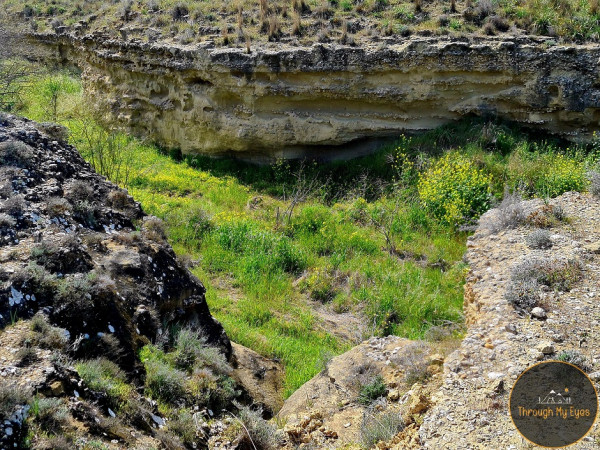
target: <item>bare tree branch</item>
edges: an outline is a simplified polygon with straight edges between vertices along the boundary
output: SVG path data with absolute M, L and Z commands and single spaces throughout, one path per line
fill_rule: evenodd
M 11 30 L 6 26 L 5 19 L 0 16 L 0 110 L 11 110 L 20 100 L 20 94 L 29 82 L 33 73 L 32 66 L 27 63 L 23 58 L 27 52 L 23 52 L 24 44 L 24 38 L 21 34 Z
M 303 161 L 296 172 L 292 174 L 293 182 L 289 195 L 284 191 L 284 201 L 290 201 L 284 212 L 281 215 L 278 208 L 277 213 L 276 222 L 278 227 L 284 219 L 288 227 L 291 223 L 292 216 L 296 207 L 300 204 L 306 201 L 320 188 L 327 184 L 329 182 L 321 182 L 318 177 L 307 173 L 305 162 Z

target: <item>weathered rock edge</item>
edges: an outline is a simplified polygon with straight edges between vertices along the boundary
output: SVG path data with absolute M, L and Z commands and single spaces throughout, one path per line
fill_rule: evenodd
M 82 69 L 86 93 L 107 122 L 171 148 L 179 148 L 185 153 L 221 154 L 236 151 L 248 157 L 259 154 L 275 157 L 294 157 L 316 149 L 327 157 L 326 146 L 337 146 L 362 139 L 394 136 L 406 131 L 427 130 L 468 115 L 487 115 L 496 116 L 572 139 L 589 140 L 600 123 L 600 45 L 555 45 L 544 39 L 516 37 L 413 38 L 401 40 L 391 39 L 363 47 L 317 44 L 310 47 L 257 48 L 249 54 L 241 48 L 216 48 L 212 42 L 190 46 L 182 46 L 113 40 L 98 33 L 84 36 L 47 34 L 34 36 L 34 42 L 45 44 L 62 63 L 74 63 Z

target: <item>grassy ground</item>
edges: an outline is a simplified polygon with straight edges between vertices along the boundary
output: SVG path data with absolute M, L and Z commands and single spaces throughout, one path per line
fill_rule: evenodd
M 206 286 L 209 306 L 233 340 L 269 356 L 280 358 L 286 367 L 286 396 L 318 372 L 327 358 L 352 346 L 349 338 L 324 321 L 323 314 L 334 318 L 342 312 L 364 325 L 363 336 L 392 334 L 421 339 L 432 326 L 461 322 L 462 290 L 466 268 L 462 261 L 467 233 L 460 228 L 502 196 L 505 186 L 518 187 L 525 196 L 554 196 L 568 190 L 586 189 L 586 170 L 596 162 L 596 148 L 569 148 L 561 142 L 546 142 L 500 123 L 471 119 L 411 139 L 406 138 L 372 156 L 344 163 L 284 162 L 260 167 L 225 159 L 220 160 L 168 154 L 153 146 L 100 128 L 86 110 L 79 81 L 71 75 L 39 75 L 18 107 L 21 114 L 36 120 L 55 120 L 69 127 L 73 144 L 101 171 L 127 188 L 147 212 L 166 220 L 170 242 Z
M 103 30 L 118 36 L 120 27 L 129 28 L 121 35 L 150 41 L 167 40 L 187 44 L 210 39 L 221 45 L 244 45 L 248 42 L 281 41 L 294 41 L 301 44 L 309 44 L 315 41 L 351 43 L 379 36 L 407 36 L 411 34 L 436 35 L 470 33 L 487 34 L 538 34 L 568 41 L 598 41 L 600 34 L 600 9 L 598 0 L 363 0 L 254 0 L 216 1 L 194 0 L 182 2 L 173 0 L 125 0 L 108 2 L 99 0 L 6 0 L 3 4 L 11 18 L 11 24 L 20 23 L 30 30 L 44 31 L 64 25 L 70 27 L 82 20 L 86 21 L 87 30 Z

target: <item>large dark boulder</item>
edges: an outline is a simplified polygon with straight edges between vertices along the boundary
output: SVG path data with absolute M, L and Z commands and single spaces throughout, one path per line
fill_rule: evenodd
M 96 173 L 73 147 L 60 140 L 61 136 L 33 122 L 8 115 L 0 115 L 0 329 L 18 318 L 30 317 L 41 309 L 48 315 L 52 323 L 68 330 L 72 355 L 77 358 L 104 355 L 117 362 L 126 370 L 136 372 L 139 367 L 137 351 L 142 345 L 159 340 L 167 342 L 169 331 L 179 326 L 190 326 L 203 332 L 209 343 L 220 347 L 229 358 L 231 354 L 231 345 L 220 323 L 211 316 L 205 298 L 205 287 L 179 261 L 164 237 L 160 221 L 145 214 L 138 203 L 124 191 Z

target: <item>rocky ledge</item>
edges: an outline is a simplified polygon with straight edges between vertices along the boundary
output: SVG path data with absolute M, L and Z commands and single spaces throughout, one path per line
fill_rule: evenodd
M 430 129 L 467 115 L 489 115 L 503 118 L 573 139 L 590 139 L 600 119 L 600 86 L 598 80 L 600 45 L 558 45 L 549 39 L 514 37 L 463 37 L 387 39 L 357 47 L 334 44 L 316 44 L 310 47 L 295 47 L 283 44 L 272 47 L 246 49 L 217 47 L 211 42 L 189 46 L 115 40 L 98 33 L 88 35 L 48 34 L 35 36 L 32 41 L 43 45 L 59 62 L 78 65 L 82 70 L 86 93 L 107 122 L 167 147 L 180 149 L 185 153 L 221 154 L 231 152 L 247 157 L 259 154 L 271 157 L 290 157 L 310 154 L 325 157 L 332 155 L 333 147 L 373 138 L 385 138 L 405 132 Z M 346 155 L 357 149 L 345 145 L 338 149 Z

